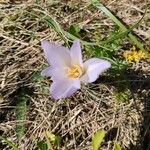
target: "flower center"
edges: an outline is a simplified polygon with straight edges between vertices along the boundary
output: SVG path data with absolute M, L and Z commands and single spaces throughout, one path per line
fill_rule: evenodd
M 68 76 L 72 78 L 76 78 L 80 77 L 83 73 L 83 71 L 82 67 L 76 64 L 72 66 L 72 67 L 68 69 L 67 74 Z

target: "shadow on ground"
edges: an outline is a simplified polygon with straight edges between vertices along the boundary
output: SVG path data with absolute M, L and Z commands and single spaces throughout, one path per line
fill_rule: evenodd
M 96 83 L 100 83 L 102 82 L 110 84 L 110 83 L 114 85 L 117 90 L 118 93 L 123 92 L 123 93 L 128 89 L 130 89 L 131 95 L 131 97 L 130 98 L 134 100 L 136 110 L 140 115 L 142 119 L 141 120 L 139 125 L 137 126 L 140 126 L 140 130 L 139 134 L 137 138 L 136 145 L 132 143 L 130 143 L 129 147 L 125 149 L 132 150 L 150 150 L 150 77 L 149 70 L 145 72 L 144 72 L 141 70 L 137 71 L 130 69 L 129 70 L 125 70 L 121 71 L 118 75 L 114 75 L 116 76 L 109 78 L 111 77 L 101 76 L 96 82 Z M 140 111 L 138 106 L 140 102 L 143 106 L 143 109 L 141 110 Z M 113 140 L 117 134 L 117 132 L 115 129 L 115 134 L 110 133 L 113 135 Z M 111 139 L 110 137 L 109 140 Z
M 122 90 L 122 91 L 126 89 L 124 88 L 129 88 L 131 92 L 131 96 L 134 101 L 136 109 L 140 114 L 142 117 L 142 119 L 139 125 L 140 126 L 140 130 L 139 134 L 137 138 L 138 139 L 135 146 L 133 143 L 130 143 L 128 150 L 150 150 L 150 75 L 147 74 L 141 71 L 128 70 L 127 72 L 123 72 L 121 78 L 124 78 L 127 82 L 121 85 L 122 84 L 118 84 L 118 91 Z M 143 106 L 143 109 L 141 110 L 140 111 L 137 103 L 140 100 Z
M 132 96 L 134 100 L 134 101 L 136 105 L 136 101 L 137 101 L 134 95 L 137 93 L 139 98 L 143 104 L 144 107 L 143 110 L 137 110 L 141 113 L 142 117 L 142 121 L 140 127 L 140 133 L 138 137 L 138 140 L 136 145 L 133 145 L 131 142 L 129 150 L 150 150 L 150 75 L 144 76 L 143 73 L 140 72 L 140 76 L 138 72 L 133 72 L 132 75 L 135 81 L 136 80 L 138 81 L 136 82 L 133 81 L 131 84 L 131 88 Z

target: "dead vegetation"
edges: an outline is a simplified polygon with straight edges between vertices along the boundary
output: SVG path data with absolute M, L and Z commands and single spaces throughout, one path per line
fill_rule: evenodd
M 77 24 L 89 33 L 89 38 L 95 38 L 92 30 L 99 31 L 102 37 L 114 29 L 114 23 L 107 17 L 103 13 L 91 8 L 88 1 L 57 1 L 54 3 L 50 1 L 18 1 L 0 1 L 0 51 L 0 86 L 1 90 L 0 101 L 0 134 L 17 143 L 15 128 L 17 123 L 15 111 L 17 100 L 20 97 L 19 92 L 23 90 L 24 94 L 27 98 L 27 117 L 25 121 L 24 119 L 26 130 L 25 134 L 20 141 L 19 145 L 22 150 L 34 150 L 36 145 L 36 141 L 44 139 L 44 131 L 48 130 L 62 138 L 62 142 L 61 149 L 65 149 L 66 146 L 68 150 L 88 150 L 92 149 L 91 144 L 91 137 L 95 131 L 101 128 L 107 130 L 107 135 L 101 149 L 113 150 L 111 140 L 120 143 L 123 149 L 142 149 L 142 142 L 146 142 L 141 138 L 144 134 L 145 128 L 148 129 L 143 123 L 148 120 L 149 110 L 149 102 L 147 101 L 150 93 L 150 73 L 149 60 L 142 61 L 138 64 L 134 64 L 127 72 L 132 96 L 129 96 L 127 101 L 123 102 L 119 102 L 115 94 L 119 90 L 116 85 L 121 82 L 124 86 L 125 81 L 119 78 L 114 78 L 104 75 L 95 83 L 85 86 L 72 97 L 68 99 L 56 101 L 52 100 L 49 94 L 49 79 L 40 77 L 40 72 L 47 64 L 43 56 L 43 52 L 40 46 L 40 41 L 43 39 L 64 43 L 53 29 L 49 28 L 50 27 L 37 16 L 41 13 L 52 15 L 66 31 L 71 24 Z M 129 25 L 136 23 L 143 15 L 145 7 L 145 2 L 139 0 L 132 1 L 126 0 L 116 1 L 102 1 L 105 5 Z M 149 16 L 149 9 L 142 23 L 134 32 L 149 46 L 150 35 Z M 1 143 L 0 149 L 10 149 L 6 145 Z

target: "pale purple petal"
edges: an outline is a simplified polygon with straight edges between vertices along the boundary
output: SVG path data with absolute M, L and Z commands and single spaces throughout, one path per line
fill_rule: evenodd
M 50 77 L 51 75 L 51 67 L 47 67 L 46 69 L 42 70 L 41 75 L 43 76 Z
M 81 66 L 83 66 L 82 54 L 81 50 L 80 41 L 79 40 L 75 40 L 73 43 L 73 44 L 70 50 L 72 62 L 73 64 L 77 64 Z
M 41 43 L 42 47 L 44 50 L 45 56 L 47 60 L 50 65 L 59 67 L 60 66 L 70 66 L 71 62 L 71 59 L 69 49 L 60 45 L 53 43 L 51 43 L 45 40 L 44 39 Z
M 52 80 L 55 81 L 53 80 L 58 80 L 66 78 L 67 76 L 65 68 L 61 67 L 63 68 L 57 67 L 49 67 L 45 69 L 41 72 L 41 74 L 42 76 L 51 77 Z
M 95 58 L 93 58 L 88 60 L 84 63 L 85 73 L 81 78 L 80 80 L 83 82 L 88 83 L 94 82 L 99 76 L 99 75 L 105 71 L 109 68 L 111 67 L 111 63 L 109 61 L 101 59 Z
M 50 92 L 51 92 L 53 98 L 56 99 L 64 98 L 69 97 L 75 93 L 79 88 L 80 90 L 80 82 L 79 80 L 75 80 L 63 79 L 65 80 L 60 80 L 56 81 L 53 83 L 52 84 L 50 88 Z

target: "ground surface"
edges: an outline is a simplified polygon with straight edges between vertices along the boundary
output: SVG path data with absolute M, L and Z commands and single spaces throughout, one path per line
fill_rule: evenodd
M 40 72 L 47 64 L 43 56 L 43 52 L 40 45 L 41 39 L 46 39 L 60 43 L 64 43 L 56 32 L 45 23 L 39 16 L 40 13 L 54 17 L 64 30 L 68 30 L 71 25 L 79 25 L 88 35 L 87 39 L 98 40 L 107 36 L 110 32 L 114 30 L 115 26 L 113 22 L 101 12 L 96 9 L 89 6 L 90 2 L 86 0 L 80 1 L 60 1 L 52 2 L 47 0 L 43 0 L 15 1 L 1 1 L 0 3 L 0 82 L 1 93 L 0 106 L 0 134 L 14 142 L 19 144 L 21 150 L 34 150 L 36 146 L 36 141 L 44 139 L 44 131 L 48 130 L 54 134 L 59 136 L 63 139 L 60 149 L 77 150 L 88 150 L 92 149 L 91 144 L 91 138 L 94 132 L 100 129 L 105 129 L 107 134 L 101 148 L 103 150 L 112 150 L 113 140 L 120 144 L 123 149 L 129 149 L 146 150 L 150 149 L 150 137 L 149 130 L 150 126 L 149 122 L 150 114 L 150 103 L 149 99 L 150 95 L 150 68 L 148 59 L 142 60 L 138 63 L 134 63 L 128 68 L 118 75 L 112 76 L 108 73 L 104 73 L 95 83 L 87 85 L 83 85 L 81 89 L 72 97 L 64 100 L 54 101 L 49 94 L 49 86 L 51 83 L 49 79 L 40 76 Z M 109 1 L 103 0 L 102 2 L 128 25 L 132 25 L 138 21 L 142 16 L 146 7 L 144 0 L 123 0 Z M 25 133 L 18 143 L 16 134 L 16 129 L 19 121 L 16 112 L 19 102 L 25 99 L 27 106 L 26 115 L 22 116 L 25 123 Z M 141 38 L 146 45 L 149 45 L 150 37 L 150 10 L 149 10 L 138 28 L 133 31 Z M 128 50 L 131 43 L 127 40 L 121 48 L 123 50 Z M 0 143 L 0 149 L 11 149 L 3 143 Z M 84 57 L 91 57 L 92 54 L 84 50 Z M 121 92 L 125 93 L 125 99 L 121 100 L 122 96 Z M 150 4 L 146 3 L 149 8 Z M 122 75 L 126 76 L 124 79 Z

